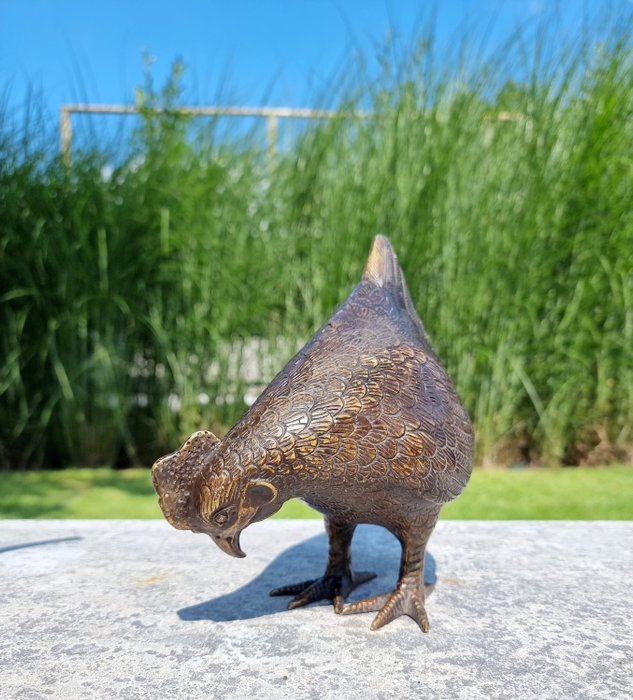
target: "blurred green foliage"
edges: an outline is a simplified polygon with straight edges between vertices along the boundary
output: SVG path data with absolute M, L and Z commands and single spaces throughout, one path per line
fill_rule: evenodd
M 0 110 L 0 324 L 0 464 L 6 467 L 150 463 L 200 426 L 220 431 L 234 421 L 283 364 L 342 301 L 359 279 L 373 235 L 388 233 L 398 253 L 415 302 L 436 349 L 456 383 L 475 422 L 479 463 L 602 463 L 630 458 L 633 434 L 633 72 L 629 23 L 620 18 L 566 47 L 544 50 L 557 39 L 545 29 L 528 36 L 517 35 L 486 62 L 464 49 L 438 64 L 431 35 L 421 38 L 402 53 L 387 45 L 380 57 L 384 72 L 368 85 L 359 74 L 342 98 L 341 119 L 312 123 L 271 161 L 256 133 L 220 139 L 216 122 L 194 123 L 173 110 L 182 102 L 179 63 L 167 85 L 157 90 L 149 80 L 136 94 L 142 117 L 138 127 L 115 153 L 95 140 L 74 151 L 70 163 L 53 152 L 51 131 L 34 106 L 17 122 Z M 357 107 L 369 107 L 371 119 L 350 116 Z
M 483 520 L 560 519 L 596 520 L 633 519 L 633 504 L 630 497 L 633 486 L 633 468 L 625 466 L 610 467 L 549 469 L 475 470 L 469 485 L 458 499 L 446 505 L 442 512 L 442 518 Z M 0 473 L 0 518 L 142 519 L 163 517 L 151 483 L 151 475 L 148 469 L 129 469 L 120 471 L 104 468 L 85 468 Z M 323 517 L 299 500 L 290 500 L 275 517 L 288 518 L 318 518 Z

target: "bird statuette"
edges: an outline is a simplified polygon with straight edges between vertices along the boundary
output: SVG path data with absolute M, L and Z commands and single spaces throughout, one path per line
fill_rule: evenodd
M 323 577 L 273 589 L 272 595 L 291 596 L 290 609 L 321 600 L 331 600 L 336 612 L 343 615 L 374 611 L 373 631 L 402 615 L 409 615 L 426 632 L 429 626 L 424 600 L 424 554 L 442 506 L 458 496 L 468 481 L 472 466 L 473 432 L 469 417 L 452 383 L 435 354 L 413 304 L 397 259 L 386 236 L 375 237 L 362 279 L 351 294 L 301 351 L 281 370 L 251 408 L 221 440 L 205 430 L 194 434 L 176 451 L 158 460 L 152 468 L 153 480 L 163 514 L 174 527 L 209 535 L 224 552 L 241 558 L 240 532 L 249 525 L 273 515 L 289 498 L 299 498 L 324 515 L 330 553 Z M 352 590 L 375 576 L 371 573 L 352 570 L 351 543 L 355 528 L 359 523 L 381 525 L 396 536 L 403 550 L 396 589 L 356 602 L 344 602 Z

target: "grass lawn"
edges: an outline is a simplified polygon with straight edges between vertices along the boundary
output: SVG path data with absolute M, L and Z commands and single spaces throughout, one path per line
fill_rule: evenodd
M 459 498 L 445 507 L 442 517 L 453 519 L 633 519 L 633 467 L 615 467 L 505 470 L 475 470 L 469 486 Z M 149 469 L 133 469 L 117 471 L 108 469 L 73 468 L 59 471 L 21 472 L 0 472 L 0 518 L 77 518 L 81 519 L 124 518 L 162 518 L 152 486 Z M 322 517 L 300 501 L 289 501 L 275 517 L 298 518 Z

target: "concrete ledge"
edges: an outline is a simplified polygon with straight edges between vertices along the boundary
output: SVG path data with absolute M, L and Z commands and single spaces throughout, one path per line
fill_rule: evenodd
M 631 586 L 633 571 L 633 522 L 440 522 L 429 546 L 436 563 L 438 585 L 427 603 L 432 632 L 425 636 L 405 617 L 374 633 L 368 630 L 373 614 L 341 617 L 324 605 L 286 612 L 287 599 L 269 598 L 268 591 L 275 586 L 320 575 L 325 564 L 326 542 L 320 521 L 269 521 L 252 526 L 241 538 L 247 559 L 229 559 L 204 536 L 175 531 L 162 521 L 7 521 L 0 522 L 0 695 L 4 698 L 285 698 L 526 698 L 629 698 L 633 687 L 633 652 Z M 356 592 L 356 598 L 386 590 L 395 582 L 399 553 L 397 542 L 383 530 L 363 526 L 354 539 L 355 566 L 376 571 L 379 577 Z

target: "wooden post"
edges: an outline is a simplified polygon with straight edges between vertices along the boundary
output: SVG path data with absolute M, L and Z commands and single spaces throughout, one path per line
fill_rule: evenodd
M 62 106 L 60 116 L 60 143 L 62 158 L 65 164 L 70 164 L 70 154 L 72 138 L 72 129 L 71 112 L 66 106 Z
M 275 156 L 277 152 L 279 120 L 284 118 L 305 119 L 332 119 L 341 115 L 334 111 L 281 107 L 242 107 L 238 106 L 220 107 L 208 107 L 180 107 L 173 110 L 181 114 L 192 116 L 216 116 L 253 117 L 266 119 L 267 135 L 267 153 L 270 166 L 274 165 Z M 61 106 L 60 113 L 60 145 L 62 157 L 65 163 L 70 163 L 72 140 L 72 113 L 123 115 L 139 114 L 139 107 L 135 105 L 66 104 Z M 364 119 L 371 117 L 370 113 L 362 112 L 356 112 L 347 116 Z M 152 107 L 149 111 L 155 114 L 161 114 L 164 109 Z
M 278 132 L 278 116 L 274 114 L 270 114 L 266 117 L 267 129 L 267 149 L 269 162 L 269 166 L 273 164 L 277 152 Z

